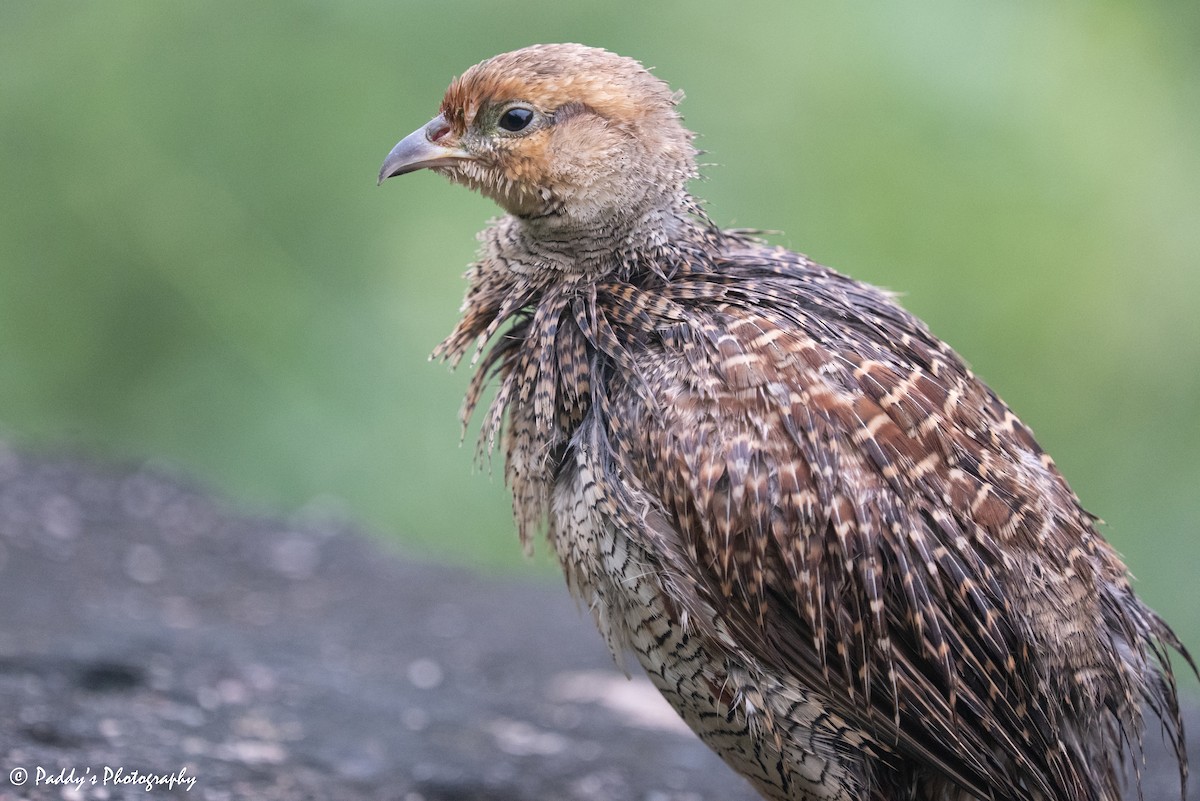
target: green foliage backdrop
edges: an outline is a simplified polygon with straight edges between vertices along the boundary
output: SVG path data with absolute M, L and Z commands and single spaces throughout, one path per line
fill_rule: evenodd
M 458 449 L 457 406 L 466 378 L 424 360 L 454 321 L 476 232 L 495 211 L 488 203 L 425 173 L 374 186 L 375 169 L 395 140 L 432 117 L 448 79 L 482 57 L 537 41 L 581 40 L 639 58 L 689 95 L 682 108 L 710 162 L 697 189 L 723 224 L 781 230 L 776 239 L 849 273 L 905 293 L 905 303 L 957 348 L 1034 428 L 1142 581 L 1139 589 L 1200 649 L 1194 585 L 1200 561 L 1200 321 L 1200 5 L 1180 3 L 826 3 L 614 2 L 593 6 L 528 2 L 294 2 L 288 3 L 5 0 L 0 21 L 0 433 L 28 447 L 67 448 L 176 463 L 243 502 L 280 510 L 331 497 L 377 530 L 440 557 L 509 568 L 520 564 L 500 479 L 471 470 L 471 448 Z

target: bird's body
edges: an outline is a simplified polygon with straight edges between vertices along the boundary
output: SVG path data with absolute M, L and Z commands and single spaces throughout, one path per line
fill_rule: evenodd
M 438 118 L 393 149 L 380 177 L 429 166 L 494 198 L 510 212 L 484 233 L 481 260 L 471 268 L 463 319 L 437 352 L 456 361 L 473 348 L 484 356 L 463 408 L 469 418 L 490 376 L 501 384 L 485 418 L 483 440 L 490 447 L 501 435 L 517 521 L 526 544 L 543 525 L 573 593 L 588 605 L 614 653 L 631 650 L 661 692 L 704 741 L 773 801 L 969 801 L 1117 801 L 1123 762 L 1140 752 L 1144 704 L 1162 716 L 1183 760 L 1177 703 L 1166 650 L 1181 647 L 1168 627 L 1132 593 L 1125 568 L 1031 433 L 955 353 L 883 292 L 747 235 L 715 228 L 685 189 L 695 170 L 691 136 L 679 122 L 669 90 L 632 60 L 577 45 L 550 45 L 498 56 L 471 69 L 450 87 Z

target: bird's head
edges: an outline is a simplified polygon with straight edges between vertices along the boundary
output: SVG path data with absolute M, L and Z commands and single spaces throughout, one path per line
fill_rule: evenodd
M 650 211 L 678 200 L 696 171 L 692 134 L 684 128 L 675 107 L 680 97 L 634 60 L 600 49 L 574 44 L 537 45 L 493 57 L 469 69 L 449 85 L 438 115 L 398 143 L 384 160 L 379 180 L 427 168 L 481 192 L 512 214 L 542 228 L 563 229 L 629 225 Z

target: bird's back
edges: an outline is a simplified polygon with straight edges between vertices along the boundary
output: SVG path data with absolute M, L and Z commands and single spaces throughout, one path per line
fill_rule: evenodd
M 658 254 L 656 264 L 631 264 L 584 289 L 559 287 L 537 295 L 488 358 L 504 378 L 493 421 L 507 403 L 506 457 L 518 518 L 531 527 L 544 518 L 573 589 L 592 609 L 614 649 L 629 648 L 692 727 L 770 798 L 867 798 L 880 787 L 954 799 L 963 787 L 997 798 L 1116 799 L 1117 766 L 1127 746 L 1139 748 L 1141 703 L 1157 704 L 1173 726 L 1173 692 L 1159 676 L 1161 651 L 1175 639 L 1130 590 L 1123 567 L 1029 431 L 953 352 L 883 293 L 790 253 L 699 225 L 682 246 Z

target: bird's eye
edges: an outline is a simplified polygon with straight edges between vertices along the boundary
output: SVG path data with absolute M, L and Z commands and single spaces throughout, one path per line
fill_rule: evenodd
M 498 121 L 499 127 L 510 132 L 518 132 L 528 127 L 534 117 L 534 112 L 528 108 L 518 106 L 509 109 L 502 114 Z

